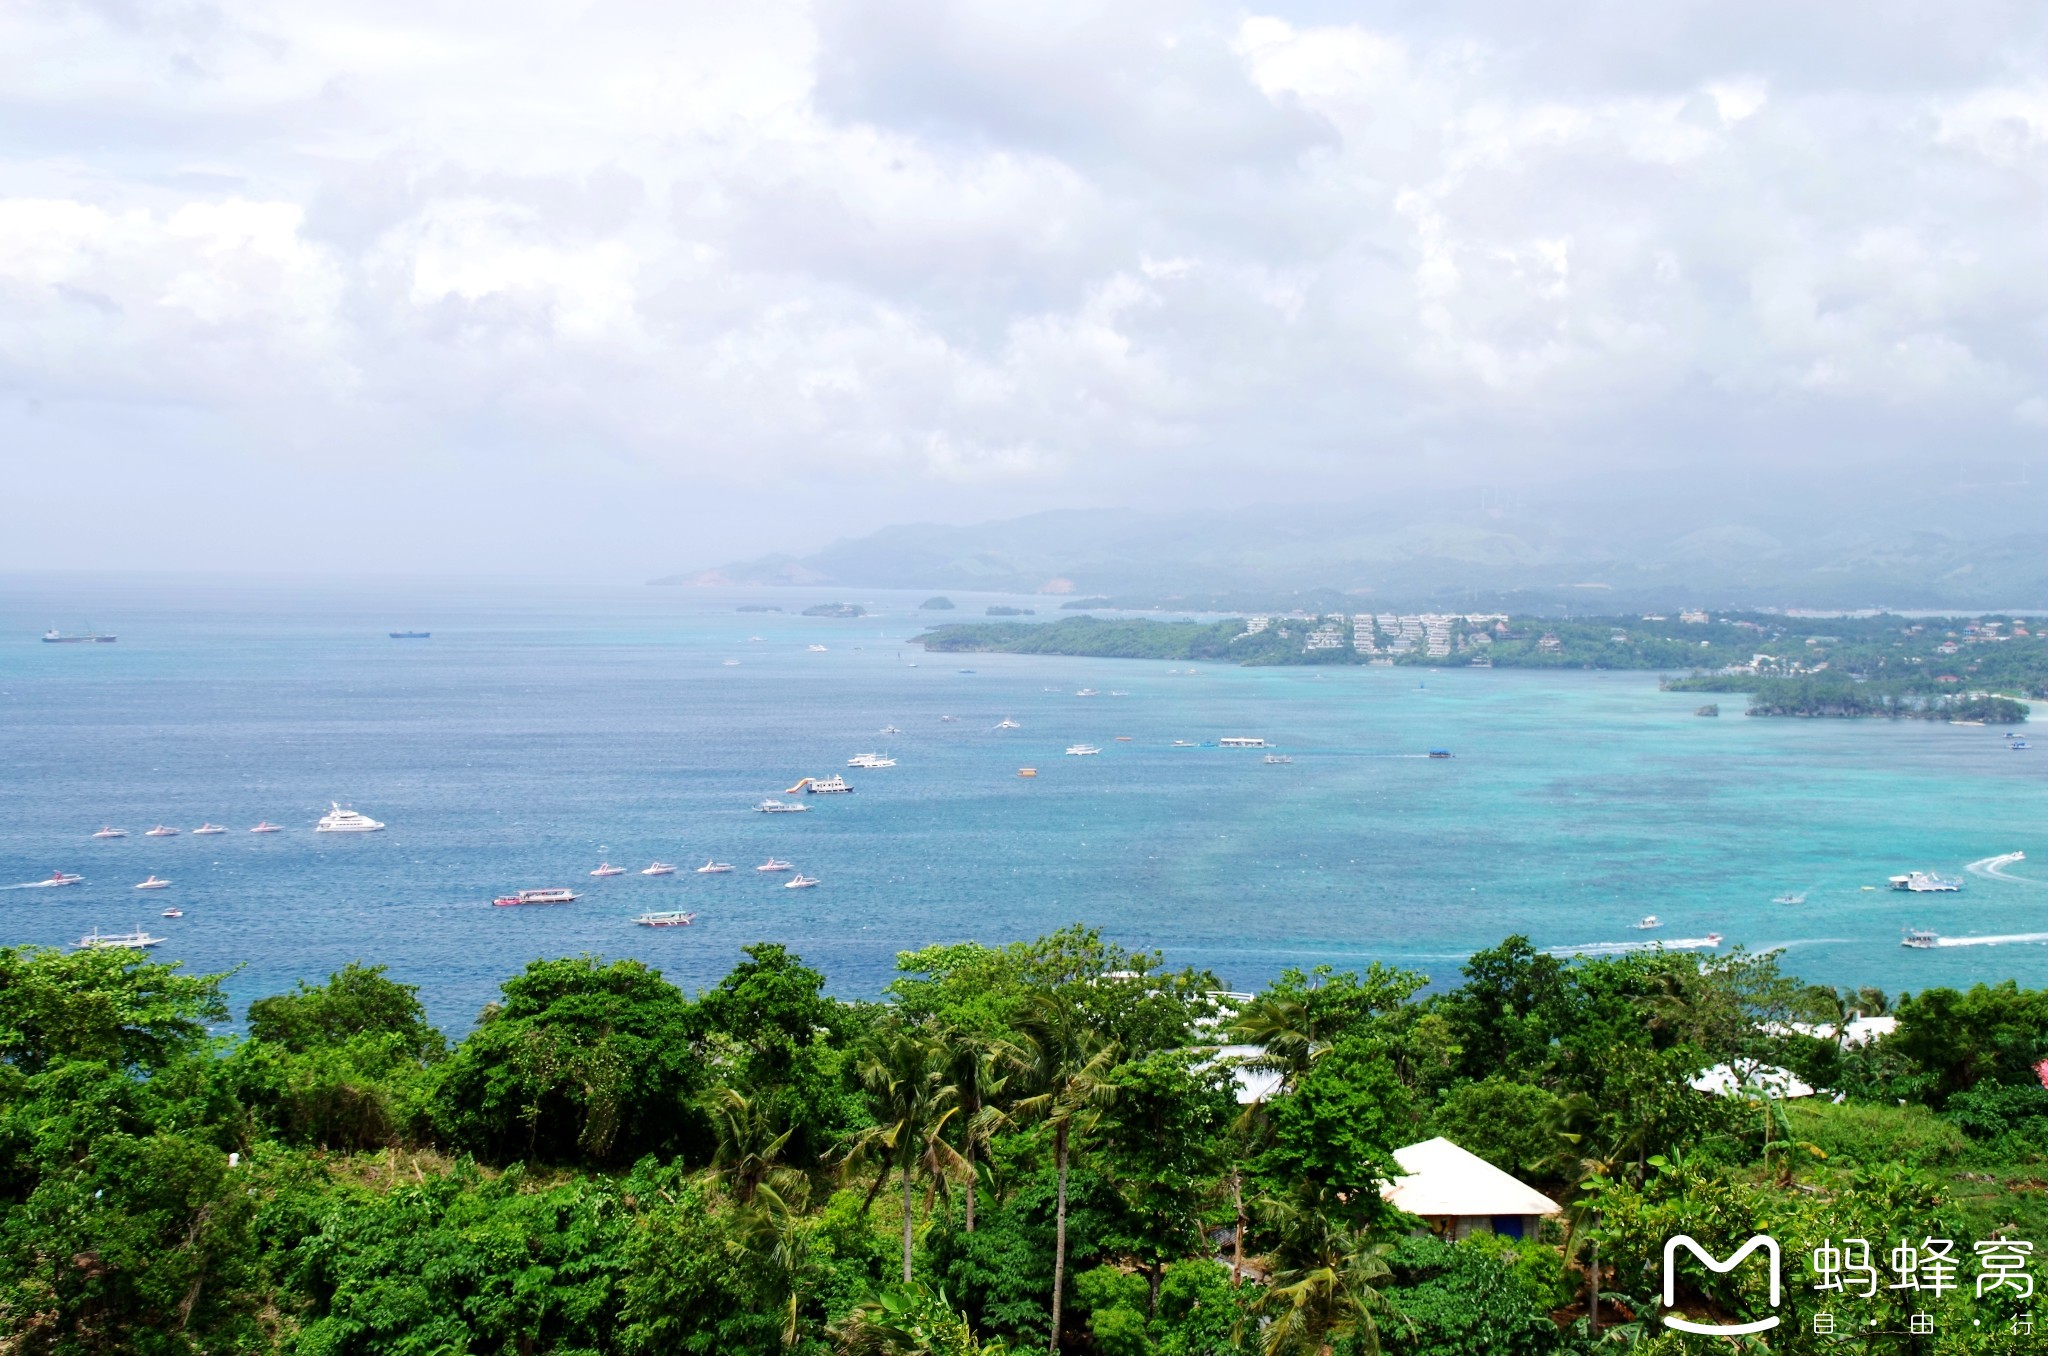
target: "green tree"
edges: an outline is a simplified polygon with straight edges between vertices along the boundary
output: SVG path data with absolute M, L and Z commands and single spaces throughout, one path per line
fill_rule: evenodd
M 1345 1037 L 1310 1071 L 1293 1093 L 1274 1100 L 1268 1107 L 1271 1141 L 1258 1166 L 1272 1190 L 1284 1192 L 1296 1182 L 1314 1180 L 1351 1196 L 1367 1216 L 1378 1209 L 1378 1184 L 1400 1172 L 1392 1157 L 1392 1149 L 1410 1141 L 1419 1126 L 1411 1096 L 1380 1044 L 1364 1036 Z
M 1377 1241 L 1358 1220 L 1358 1211 L 1327 1183 L 1303 1182 L 1291 1193 L 1262 1202 L 1261 1216 L 1275 1240 L 1269 1286 L 1252 1307 L 1266 1321 L 1257 1341 L 1263 1356 L 1322 1356 L 1340 1342 L 1356 1342 L 1368 1352 L 1379 1352 L 1380 1320 L 1396 1315 L 1382 1288 L 1390 1273 L 1386 1260 L 1391 1247 Z
M 942 1178 L 964 1166 L 964 1160 L 945 1140 L 946 1125 L 960 1111 L 956 1088 L 946 1079 L 949 1051 L 930 1031 L 897 1022 L 882 1028 L 858 1062 L 855 1070 L 875 1124 L 855 1139 L 849 1159 L 856 1163 L 871 1159 L 882 1165 L 868 1199 L 878 1193 L 892 1168 L 900 1174 L 902 1194 L 901 1242 L 903 1283 L 912 1281 L 915 1212 L 914 1187 L 917 1171 L 924 1171 L 936 1187 Z
M 227 1021 L 229 1011 L 221 989 L 224 976 L 187 976 L 175 965 L 147 961 L 131 951 L 108 948 L 66 952 L 28 946 L 0 948 L 0 1060 L 32 1075 L 62 1060 L 95 1060 L 120 1068 L 153 1070 L 197 1049 L 206 1037 L 208 1024 Z
M 1199 1252 L 1203 1243 L 1201 1208 L 1224 1169 L 1224 1131 L 1236 1110 L 1232 1081 L 1227 1071 L 1198 1064 L 1188 1052 L 1157 1052 L 1116 1067 L 1110 1075 L 1117 1094 L 1102 1116 L 1100 1165 L 1128 1210 L 1128 1236 L 1121 1241 L 1144 1268 L 1147 1288 L 1146 1317 L 1155 1316 L 1167 1262 Z

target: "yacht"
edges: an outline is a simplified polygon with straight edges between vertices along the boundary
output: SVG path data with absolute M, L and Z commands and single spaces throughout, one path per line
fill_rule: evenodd
M 172 906 L 162 911 L 160 916 L 167 918 L 183 918 L 183 911 L 175 906 Z
M 674 865 L 661 862 L 656 860 L 640 872 L 643 876 L 664 876 L 674 874 L 677 869 Z
M 879 733 L 885 735 L 899 735 L 903 733 L 901 729 L 892 724 L 883 726 Z
M 127 933 L 105 934 L 96 929 L 80 939 L 76 944 L 78 948 L 87 950 L 110 949 L 147 949 L 161 944 L 164 939 L 146 934 L 139 926 Z
M 384 824 L 369 818 L 350 808 L 346 809 L 331 801 L 331 811 L 317 822 L 315 831 L 361 833 L 379 831 L 385 828 Z
M 793 864 L 772 857 L 754 869 L 758 872 L 765 873 L 787 871 L 793 869 Z
M 626 868 L 615 866 L 607 862 L 601 862 L 600 866 L 589 873 L 592 877 L 611 877 L 626 874 Z
M 717 862 L 708 858 L 706 864 L 696 869 L 696 874 L 719 874 L 732 872 L 734 868 L 729 864 Z
M 53 872 L 51 877 L 35 884 L 45 887 L 60 887 L 74 885 L 81 882 L 84 878 L 80 874 L 66 873 L 59 870 Z
M 996 724 L 994 728 L 998 730 L 1009 729 L 1017 729 L 1022 727 L 1019 723 L 1010 718 L 1006 718 Z
M 866 769 L 877 769 L 897 766 L 895 759 L 882 756 L 876 753 L 866 753 L 857 755 L 848 761 L 847 766 Z
M 806 812 L 809 806 L 799 803 L 792 803 L 770 798 L 762 801 L 754 807 L 756 812 L 767 813 L 793 813 Z
M 265 834 L 281 832 L 283 827 L 262 819 L 258 825 L 252 827 L 248 832 L 260 834 Z
M 1919 949 L 1933 949 L 1939 945 L 1939 935 L 1931 930 L 1920 928 L 1909 928 L 1904 930 L 1901 945 L 1908 948 Z
M 855 789 L 840 776 L 836 775 L 825 779 L 803 778 L 797 784 L 786 790 L 785 795 L 801 791 L 807 794 L 833 794 L 850 793 Z
M 1090 756 L 1099 754 L 1103 751 L 1099 747 L 1083 743 L 1078 743 L 1067 748 L 1064 752 L 1070 756 Z
M 1639 930 L 1653 930 L 1663 927 L 1662 920 L 1655 914 L 1645 916 L 1632 926 Z
M 141 890 L 153 890 L 166 888 L 172 883 L 167 880 L 158 878 L 151 874 L 146 880 L 137 884 L 134 888 Z
M 207 822 L 192 831 L 194 836 L 207 836 L 223 834 L 227 832 L 224 827 Z
M 177 836 L 180 831 L 171 827 L 160 824 L 145 832 L 144 836 L 157 837 Z
M 91 835 L 93 839 L 111 839 L 124 838 L 128 836 L 126 831 L 107 826 Z
M 1918 893 L 1931 892 L 1957 892 L 1963 887 L 1959 879 L 1944 878 L 1932 873 L 1913 871 L 1906 874 L 1890 877 L 1888 881 L 1889 887 L 1894 890 Z
M 688 926 L 694 921 L 695 913 L 683 911 L 660 911 L 644 913 L 634 920 L 635 924 L 652 927 L 671 927 Z
M 790 889 L 812 888 L 819 884 L 819 879 L 799 874 L 783 884 L 783 888 Z
M 531 905 L 550 905 L 567 904 L 580 897 L 567 888 L 522 889 L 513 895 L 494 898 L 492 904 L 499 907 Z

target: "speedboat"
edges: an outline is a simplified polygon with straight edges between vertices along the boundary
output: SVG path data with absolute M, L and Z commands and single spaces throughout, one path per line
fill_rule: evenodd
M 799 803 L 790 803 L 770 798 L 762 801 L 754 807 L 756 812 L 769 813 L 788 813 L 807 812 L 809 806 Z
M 1085 744 L 1076 744 L 1066 748 L 1065 753 L 1070 756 L 1089 756 L 1101 754 L 1102 750 L 1096 746 Z
M 661 862 L 657 860 L 639 873 L 645 876 L 662 876 L 674 874 L 677 868 L 673 865 Z
M 1171 746 L 1175 748 L 1191 748 L 1196 747 L 1194 742 L 1181 739 L 1177 739 L 1173 741 Z
M 996 724 L 994 728 L 999 730 L 1008 729 L 1016 729 L 1021 728 L 1019 723 L 1010 718 L 1006 718 Z
M 1801 892 L 1787 893 L 1774 897 L 1772 902 L 1781 905 L 1796 905 L 1801 904 L 1807 899 L 1807 892 Z
M 1939 945 L 1939 935 L 1931 930 L 1919 928 L 1909 928 L 1904 930 L 1901 946 L 1914 949 L 1933 949 Z
M 717 862 L 708 858 L 706 864 L 696 869 L 696 874 L 711 874 L 730 873 L 734 868 L 729 864 Z
M 764 873 L 787 871 L 793 869 L 793 864 L 772 857 L 754 869 Z
M 96 929 L 80 939 L 76 944 L 81 949 L 91 950 L 104 949 L 147 949 L 161 944 L 164 939 L 146 934 L 139 926 L 127 933 L 105 934 Z
M 499 907 L 566 904 L 575 901 L 579 896 L 565 888 L 522 889 L 513 895 L 494 898 L 492 904 Z
M 1704 940 L 1709 947 L 1719 947 L 1722 943 L 1723 939 L 1723 935 L 1717 932 L 1710 932 L 1705 935 Z
M 104 827 L 90 836 L 95 839 L 111 839 L 124 838 L 128 836 L 125 830 L 110 827 Z
M 876 753 L 863 753 L 849 759 L 847 766 L 868 769 L 876 769 L 897 766 L 895 759 L 882 756 Z
M 167 918 L 180 918 L 184 916 L 182 910 L 173 906 L 162 911 L 160 916 Z
M 385 828 L 384 824 L 369 818 L 350 808 L 346 809 L 331 801 L 331 810 L 316 823 L 316 832 L 346 832 L 355 833 L 381 831 Z
M 1645 916 L 1632 926 L 1639 930 L 1652 930 L 1663 927 L 1661 919 L 1655 914 Z
M 1078 697 L 1091 697 L 1099 695 L 1096 689 L 1088 688 L 1084 688 L 1076 691 L 1074 695 Z
M 850 793 L 855 789 L 840 776 L 836 775 L 828 778 L 820 779 L 807 777 L 800 779 L 796 785 L 786 789 L 785 794 L 793 794 L 801 791 L 807 794 L 841 794 Z
M 141 890 L 152 890 L 166 888 L 170 885 L 170 881 L 156 877 L 152 873 L 146 880 L 137 884 L 134 888 Z
M 615 866 L 605 862 L 601 862 L 600 866 L 589 873 L 592 877 L 610 877 L 626 874 L 626 868 Z
M 174 828 L 160 824 L 145 832 L 145 836 L 158 837 L 177 836 L 180 831 Z
M 951 715 L 942 715 L 939 719 L 943 722 L 957 722 L 958 717 Z
M 207 822 L 192 831 L 194 836 L 208 836 L 222 834 L 228 832 L 224 827 Z
M 635 924 L 652 927 L 671 927 L 688 926 L 694 921 L 695 913 L 683 911 L 660 911 L 644 913 L 634 920 Z
M 882 728 L 879 733 L 886 735 L 899 735 L 903 733 L 901 729 L 891 724 Z
M 783 888 L 790 889 L 810 888 L 819 885 L 819 879 L 799 874 L 784 884 Z
M 248 831 L 252 833 L 265 834 L 281 832 L 283 827 L 272 823 L 264 819 Z
M 1913 871 L 1903 875 L 1890 877 L 1888 883 L 1891 889 L 1916 893 L 1933 892 L 1957 892 L 1963 887 L 1959 879 L 1944 878 L 1929 872 Z
M 807 647 L 808 652 L 817 653 L 822 653 L 827 651 L 827 647 L 821 644 L 812 644 Z
M 2018 737 L 2011 737 L 2008 742 L 2008 748 L 2015 750 L 2025 750 L 2030 748 L 2030 744 L 2026 739 Z
M 74 885 L 81 882 L 84 878 L 80 874 L 67 873 L 60 870 L 53 872 L 51 877 L 36 884 L 46 887 L 58 887 Z

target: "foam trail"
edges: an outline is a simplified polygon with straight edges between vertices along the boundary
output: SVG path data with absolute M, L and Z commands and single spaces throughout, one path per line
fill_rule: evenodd
M 1636 951 L 1660 948 L 1671 951 L 1715 949 L 1723 943 L 1707 938 L 1673 938 L 1669 939 L 1646 939 L 1639 941 L 1600 942 L 1544 948 L 1545 954 L 1562 957 L 1585 955 L 1592 956 L 1625 954 Z
M 51 888 L 54 882 L 48 880 L 39 880 L 8 885 L 0 886 L 0 890 L 13 890 Z
M 2048 932 L 1962 937 L 1939 937 L 1934 944 L 1938 947 L 1986 946 L 2008 944 L 2048 943 Z
M 2024 852 L 2013 852 L 1974 861 L 1966 865 L 1965 870 L 1973 875 L 2034 886 L 2048 886 L 2048 882 L 2016 876 L 2008 873 L 2004 868 L 2012 863 L 2026 859 Z

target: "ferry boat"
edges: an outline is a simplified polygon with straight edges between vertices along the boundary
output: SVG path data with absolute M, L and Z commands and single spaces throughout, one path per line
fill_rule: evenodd
M 866 769 L 877 769 L 897 766 L 897 760 L 882 756 L 876 753 L 863 753 L 849 759 L 847 766 Z
M 1073 756 L 1086 756 L 1099 755 L 1102 751 L 1099 747 L 1087 744 L 1074 744 L 1065 750 L 1066 755 Z
M 224 827 L 207 822 L 192 831 L 194 836 L 208 836 L 224 834 L 228 831 Z
M 126 831 L 108 826 L 92 834 L 92 839 L 111 839 L 124 838 L 128 835 Z
M 643 914 L 634 919 L 635 924 L 652 927 L 674 927 L 689 926 L 696 916 L 694 912 L 678 911 L 656 911 Z
M 78 940 L 76 947 L 87 950 L 110 949 L 147 949 L 161 944 L 165 939 L 147 934 L 139 926 L 127 933 L 105 934 L 96 929 Z
M 1021 778 L 1034 778 L 1038 775 L 1037 770 L 1033 767 L 1023 767 L 1018 769 L 1017 775 Z
M 657 860 L 639 873 L 645 876 L 664 876 L 674 874 L 677 869 L 674 865 L 661 862 Z
M 771 857 L 765 862 L 754 869 L 758 872 L 765 873 L 787 871 L 793 869 L 792 863 Z
M 754 807 L 756 812 L 767 813 L 791 813 L 806 812 L 809 806 L 799 803 L 789 803 L 770 798 L 762 801 Z
M 850 793 L 855 789 L 841 776 L 835 775 L 828 778 L 820 779 L 805 777 L 795 785 L 786 789 L 785 794 L 792 794 L 800 791 L 809 794 L 835 794 Z
M 580 897 L 567 888 L 520 889 L 516 894 L 494 898 L 492 904 L 498 907 L 569 904 Z
M 262 820 L 248 832 L 260 834 L 278 833 L 282 831 L 282 826 L 271 823 L 267 820 Z
M 35 884 L 45 887 L 60 887 L 74 885 L 81 882 L 84 878 L 80 874 L 68 873 L 59 870 L 53 872 L 51 877 Z
M 1939 935 L 1932 930 L 1917 928 L 1904 929 L 1901 946 L 1914 949 L 1935 949 L 1939 944 Z
M 615 866 L 607 862 L 601 862 L 600 866 L 589 873 L 592 877 L 611 877 L 626 874 L 626 868 Z
M 796 889 L 816 887 L 820 883 L 818 879 L 799 874 L 783 885 L 784 889 Z
M 431 638 L 431 632 L 425 631 L 408 630 L 406 631 L 393 631 L 388 633 L 389 638 L 396 640 L 422 640 Z
M 1662 920 L 1655 914 L 1645 916 L 1632 926 L 1638 930 L 1653 930 L 1663 927 Z
M 175 906 L 172 906 L 162 911 L 160 916 L 167 918 L 183 918 L 183 911 Z
M 153 890 L 166 888 L 172 883 L 167 880 L 155 877 L 152 873 L 146 880 L 137 884 L 134 888 L 140 890 Z
M 177 836 L 180 832 L 178 829 L 160 824 L 145 832 L 144 836 L 155 837 Z
M 71 644 L 84 644 L 115 643 L 117 636 L 110 634 L 102 634 L 89 630 L 80 634 L 65 634 L 53 628 L 43 634 L 42 639 L 43 643 Z
M 379 831 L 385 828 L 384 824 L 369 818 L 350 808 L 346 809 L 331 801 L 331 810 L 316 823 L 316 832 L 343 832 L 358 833 Z
M 1022 728 L 1020 724 L 1012 719 L 1006 718 L 996 724 L 993 728 L 998 730 Z
M 730 873 L 734 869 L 730 864 L 717 862 L 709 858 L 704 865 L 694 870 L 696 874 L 713 874 Z
M 1256 749 L 1268 747 L 1267 741 L 1261 737 L 1227 736 L 1219 738 L 1216 742 L 1218 746 L 1224 748 L 1239 748 Z
M 1933 892 L 1956 892 L 1962 888 L 1962 882 L 1957 879 L 1941 877 L 1933 873 L 1913 871 L 1906 874 L 1890 877 L 1888 881 L 1889 887 L 1894 890 L 1918 893 Z
M 1282 754 L 1267 754 L 1262 761 L 1266 764 L 1290 764 L 1294 761 L 1290 756 Z

